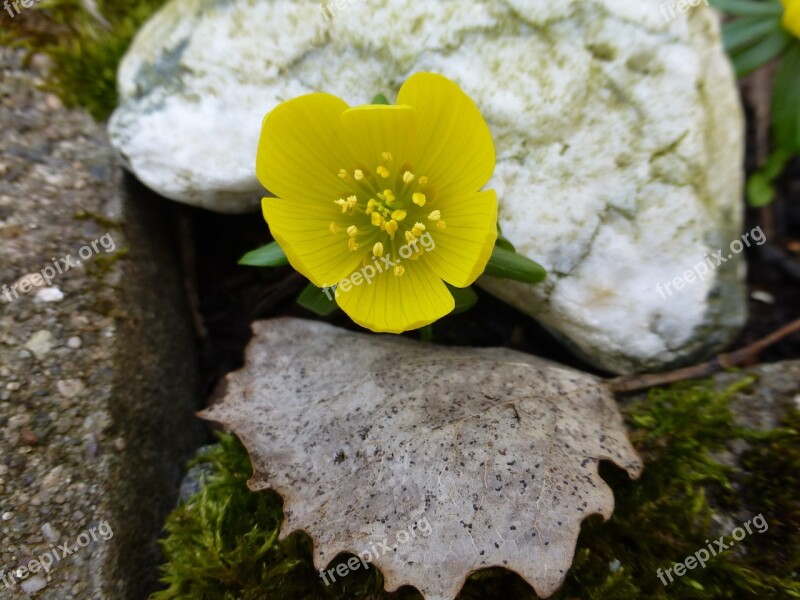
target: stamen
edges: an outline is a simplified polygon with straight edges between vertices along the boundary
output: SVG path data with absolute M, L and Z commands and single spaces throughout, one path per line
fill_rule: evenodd
M 438 221 L 441 217 L 441 213 L 439 209 L 432 211 L 428 216 L 428 220 L 433 221 Z
M 404 235 L 405 239 L 408 244 L 412 244 L 417 241 L 415 240 L 417 239 L 415 235 L 410 231 L 406 231 Z
M 419 176 L 418 182 L 420 185 L 424 185 L 428 183 L 428 177 L 426 176 L 421 176 L 420 178 Z
M 391 175 L 389 171 L 386 167 L 382 166 L 378 166 L 376 170 L 379 175 L 383 178 L 387 178 Z
M 417 205 L 421 207 L 423 207 L 424 206 L 426 202 L 426 198 L 425 194 L 417 192 L 412 195 L 412 202 Z
M 407 214 L 404 210 L 399 209 L 394 211 L 391 214 L 391 218 L 395 220 L 396 221 L 402 221 L 406 218 Z
M 395 197 L 393 192 L 389 189 L 385 189 L 383 192 L 383 196 L 384 196 L 387 203 L 391 203 L 395 201 Z
M 357 168 L 354 172 L 354 179 L 357 181 L 364 179 L 364 174 L 362 170 L 358 169 Z
M 347 232 L 349 236 L 349 237 L 353 238 L 357 236 L 358 232 L 358 230 L 357 226 L 353 225 L 352 225 L 347 228 Z
M 378 242 L 374 244 L 373 249 L 373 255 L 378 258 L 382 256 L 384 252 L 384 248 L 382 242 Z
M 403 275 L 405 271 L 404 267 L 398 265 L 394 267 L 393 271 L 395 276 L 399 277 Z
M 383 160 L 387 162 L 391 162 L 393 158 L 391 153 L 387 151 L 384 151 L 381 156 L 382 156 Z
M 445 221 L 441 220 L 436 223 L 437 228 L 442 229 L 442 230 L 446 229 L 446 225 Z
M 418 222 L 413 225 L 411 232 L 416 236 L 420 236 L 426 229 L 426 226 L 423 224 L 419 222 Z
M 352 252 L 356 251 L 358 249 L 359 245 L 356 241 L 354 237 L 350 237 L 348 240 L 348 249 Z
M 402 177 L 403 181 L 407 184 L 411 183 L 414 179 L 415 177 L 413 173 L 409 171 L 405 171 Z
M 338 173 L 338 177 L 344 180 L 345 179 L 348 177 L 348 174 L 346 170 L 342 168 L 343 169 L 340 169 Z
M 346 203 L 346 207 L 347 209 L 351 209 L 355 207 L 358 202 L 358 198 L 354 195 L 352 195 L 347 198 Z
M 376 212 L 372 212 L 371 215 L 371 224 L 375 226 L 380 226 L 383 220 L 383 219 L 380 214 Z
M 331 222 L 329 226 L 329 228 L 330 232 L 334 234 L 338 233 L 341 230 L 335 222 Z
M 393 219 L 385 223 L 385 229 L 388 234 L 393 237 L 398 228 L 398 224 L 396 220 Z
M 342 198 L 339 199 L 334 201 L 337 205 L 341 207 L 342 211 L 344 214 L 347 210 L 347 202 Z

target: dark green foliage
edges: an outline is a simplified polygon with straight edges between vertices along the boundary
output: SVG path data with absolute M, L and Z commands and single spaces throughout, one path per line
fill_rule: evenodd
M 683 385 L 651 392 L 647 400 L 625 409 L 633 441 L 645 460 L 646 468 L 640 481 L 630 481 L 622 471 L 603 464 L 602 473 L 614 490 L 617 505 L 613 518 L 605 524 L 596 516 L 584 522 L 573 565 L 562 589 L 552 598 L 567 599 L 626 600 L 640 598 L 775 598 L 800 597 L 800 506 L 797 493 L 800 474 L 800 449 L 797 443 L 800 412 L 788 416 L 785 428 L 764 434 L 733 427 L 727 401 L 735 390 L 750 384 L 749 380 L 723 393 L 714 393 L 707 384 Z M 277 535 L 282 516 L 281 498 L 271 493 L 252 493 L 245 487 L 252 470 L 245 450 L 235 438 L 223 434 L 220 444 L 198 459 L 210 466 L 212 472 L 200 491 L 170 516 L 164 546 L 168 561 L 163 567 L 166 590 L 155 594 L 152 600 L 283 599 L 420 599 L 420 595 L 407 587 L 392 595 L 382 591 L 382 576 L 374 569 L 353 572 L 326 588 L 311 564 L 312 541 L 303 533 L 295 533 L 278 543 Z M 696 568 L 666 587 L 656 577 L 656 570 L 670 567 L 724 534 L 729 541 L 731 532 L 714 525 L 714 514 L 738 515 L 734 527 L 762 512 L 770 528 L 761 534 L 754 529 L 737 547 L 713 557 L 704 569 Z M 520 576 L 497 568 L 474 573 L 459 596 L 460 600 L 536 598 Z M 744 471 L 725 466 L 715 458 L 735 440 L 746 440 L 750 448 L 742 458 Z
M 116 80 L 117 66 L 138 28 L 166 0 L 97 0 L 99 16 L 87 13 L 80 0 L 52 0 L 38 4 L 15 17 L 10 26 L 4 22 L 0 43 L 17 45 L 48 54 L 54 61 L 55 65 L 48 82 L 49 87 L 62 98 L 67 106 L 84 106 L 97 120 L 105 120 L 117 105 Z

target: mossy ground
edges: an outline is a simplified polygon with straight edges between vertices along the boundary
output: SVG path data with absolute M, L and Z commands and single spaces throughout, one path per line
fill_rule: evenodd
M 98 120 L 106 120 L 117 104 L 116 73 L 119 62 L 141 24 L 167 0 L 97 0 L 97 10 L 95 14 L 88 12 L 82 0 L 46 0 L 24 10 L 12 19 L 4 10 L 0 32 L 0 45 L 19 46 L 47 54 L 53 59 L 54 66 L 47 84 L 68 106 L 83 106 Z
M 787 415 L 784 427 L 764 434 L 734 426 L 727 403 L 735 388 L 717 394 L 705 383 L 651 391 L 647 399 L 625 409 L 633 441 L 645 460 L 646 470 L 639 481 L 629 481 L 622 471 L 609 467 L 602 472 L 614 490 L 616 506 L 613 518 L 605 523 L 595 516 L 584 522 L 573 565 L 563 587 L 553 598 L 615 599 L 648 598 L 800 598 L 800 448 L 797 443 L 800 426 L 800 411 Z M 326 588 L 312 565 L 312 541 L 304 534 L 296 532 L 280 543 L 277 538 L 282 517 L 282 500 L 274 493 L 251 493 L 245 485 L 252 472 L 246 451 L 232 435 L 220 435 L 221 443 L 197 459 L 210 469 L 199 492 L 175 510 L 168 521 L 163 544 L 167 559 L 162 571 L 166 588 L 153 595 L 152 600 L 283 599 L 340 599 L 421 598 L 415 590 L 406 587 L 393 594 L 385 593 L 378 570 L 356 571 Z M 657 579 L 656 570 L 670 568 L 723 534 L 730 541 L 730 530 L 720 528 L 714 515 L 735 515 L 732 528 L 761 513 L 770 527 L 762 534 L 755 530 L 734 548 L 714 556 L 704 569 L 696 568 L 666 587 Z M 534 598 L 532 591 L 517 575 L 496 568 L 472 574 L 459 599 Z M 727 466 L 715 458 L 738 439 L 746 441 L 749 449 L 742 456 L 740 469 Z

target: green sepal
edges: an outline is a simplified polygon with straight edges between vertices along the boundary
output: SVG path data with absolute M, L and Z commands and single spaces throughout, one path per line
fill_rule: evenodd
M 275 267 L 289 264 L 288 260 L 283 250 L 275 241 L 271 243 L 249 252 L 244 255 L 239 259 L 238 264 L 250 266 L 269 267 Z
M 539 264 L 523 256 L 508 250 L 496 244 L 493 249 L 492 254 L 484 271 L 485 275 L 506 279 L 510 279 L 527 283 L 537 283 L 542 281 L 546 278 L 547 274 L 546 270 Z
M 319 316 L 326 317 L 336 311 L 339 307 L 335 300 L 335 290 L 332 288 L 327 288 L 327 292 L 321 288 L 309 283 L 307 287 L 301 292 L 297 299 L 297 304 Z

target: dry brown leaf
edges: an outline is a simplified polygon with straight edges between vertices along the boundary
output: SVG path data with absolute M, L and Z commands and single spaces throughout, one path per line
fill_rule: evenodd
M 243 369 L 228 376 L 226 399 L 201 414 L 235 432 L 249 450 L 255 472 L 249 486 L 254 490 L 272 488 L 284 496 L 286 520 L 281 536 L 302 528 L 315 540 L 315 565 L 323 570 L 340 552 L 360 555 L 382 569 L 388 591 L 409 583 L 431 600 L 452 600 L 472 571 L 497 565 L 517 572 L 543 597 L 559 588 L 572 561 L 581 521 L 595 512 L 609 518 L 614 504 L 611 490 L 597 473 L 598 461 L 607 458 L 637 477 L 642 463 L 629 442 L 613 397 L 597 378 L 526 354 L 503 349 L 448 348 L 397 337 L 353 333 L 323 323 L 292 319 L 257 322 Z

